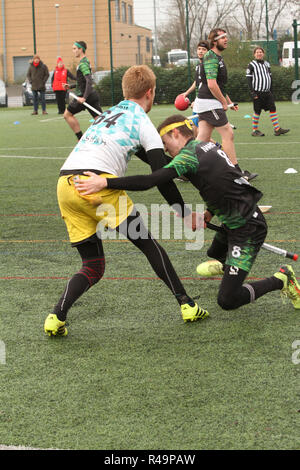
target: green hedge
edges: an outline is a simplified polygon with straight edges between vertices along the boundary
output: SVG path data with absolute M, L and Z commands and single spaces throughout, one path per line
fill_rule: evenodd
M 189 86 L 188 81 L 188 66 L 184 67 L 167 68 L 153 67 L 157 78 L 156 95 L 155 102 L 158 104 L 169 104 L 173 103 L 177 95 L 187 90 Z M 291 100 L 292 90 L 291 85 L 294 79 L 294 68 L 285 68 L 277 66 L 272 66 L 273 86 L 273 91 L 276 101 L 287 101 Z M 244 69 L 233 69 L 228 72 L 228 80 L 226 88 L 228 94 L 233 101 L 240 102 L 247 102 L 251 101 L 249 93 Z M 102 79 L 100 83 L 96 86 L 101 98 L 101 104 L 109 107 L 112 103 L 111 81 L 110 74 Z M 122 67 L 114 70 L 114 100 L 115 104 L 123 99 L 121 83 L 124 74 L 128 67 Z M 194 76 L 194 68 L 191 71 L 191 82 L 193 82 Z M 191 101 L 195 96 L 190 96 Z

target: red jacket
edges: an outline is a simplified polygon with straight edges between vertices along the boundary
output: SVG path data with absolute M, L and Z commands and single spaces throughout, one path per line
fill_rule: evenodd
M 67 83 L 67 76 L 68 72 L 66 68 L 63 67 L 63 68 L 56 67 L 54 74 L 52 86 L 53 90 L 56 91 L 64 90 L 62 83 Z

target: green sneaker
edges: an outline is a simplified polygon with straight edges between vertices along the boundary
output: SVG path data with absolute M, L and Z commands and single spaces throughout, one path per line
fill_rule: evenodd
M 197 303 L 196 302 L 194 306 L 192 306 L 187 303 L 182 305 L 181 306 L 181 311 L 184 322 L 193 322 L 195 321 L 204 319 L 209 316 L 209 312 L 208 311 L 201 308 L 197 305 Z
M 203 277 L 211 277 L 220 275 L 223 276 L 224 272 L 223 268 L 223 264 L 219 261 L 215 260 L 209 260 L 198 265 L 196 269 L 198 274 Z
M 64 321 L 60 321 L 55 314 L 49 314 L 45 321 L 44 325 L 44 329 L 45 333 L 49 336 L 66 336 L 68 333 L 67 329 L 65 326 L 66 322 Z
M 295 309 L 300 309 L 300 287 L 297 281 L 294 271 L 290 265 L 280 267 L 279 272 L 277 272 L 273 275 L 284 283 L 281 292 L 282 297 L 286 297 L 290 299 L 293 304 Z

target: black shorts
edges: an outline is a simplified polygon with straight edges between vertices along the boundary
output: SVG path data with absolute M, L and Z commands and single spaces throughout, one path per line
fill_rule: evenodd
M 206 121 L 206 122 L 214 127 L 220 127 L 225 126 L 228 122 L 227 116 L 225 111 L 223 110 L 225 109 L 213 109 L 215 110 L 206 111 L 198 114 L 199 119 L 199 123 L 202 120 Z
M 226 265 L 237 271 L 242 270 L 246 272 L 250 272 L 252 266 L 267 234 L 267 224 L 265 219 L 258 206 L 252 218 L 242 227 L 235 229 L 229 229 L 223 226 L 225 232 L 218 232 L 214 238 L 211 246 L 208 250 L 208 256 L 217 259 Z
M 94 118 L 100 114 L 96 113 L 85 106 L 79 102 L 74 98 L 70 103 L 67 108 L 68 111 L 73 115 L 85 110 L 88 110 L 89 112 Z M 102 109 L 100 105 L 100 99 L 98 93 L 94 90 L 88 97 L 85 102 L 90 105 L 101 113 L 102 113 Z
M 254 110 L 256 114 L 260 114 L 262 110 L 267 111 L 275 112 L 276 111 L 276 107 L 275 103 L 274 98 L 271 92 L 255 92 L 259 98 L 253 99 L 253 104 Z

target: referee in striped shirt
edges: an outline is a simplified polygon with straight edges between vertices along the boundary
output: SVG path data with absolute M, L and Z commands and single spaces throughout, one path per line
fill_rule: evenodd
M 274 99 L 272 92 L 272 76 L 269 62 L 263 60 L 265 51 L 262 47 L 256 47 L 254 50 L 254 59 L 248 65 L 246 73 L 247 81 L 251 96 L 253 100 L 253 106 L 254 110 L 252 118 L 252 136 L 257 137 L 261 137 L 265 135 L 258 128 L 258 124 L 260 116 L 262 110 L 269 111 L 271 120 L 273 127 L 275 137 L 289 132 L 289 129 L 284 129 L 280 127 Z

